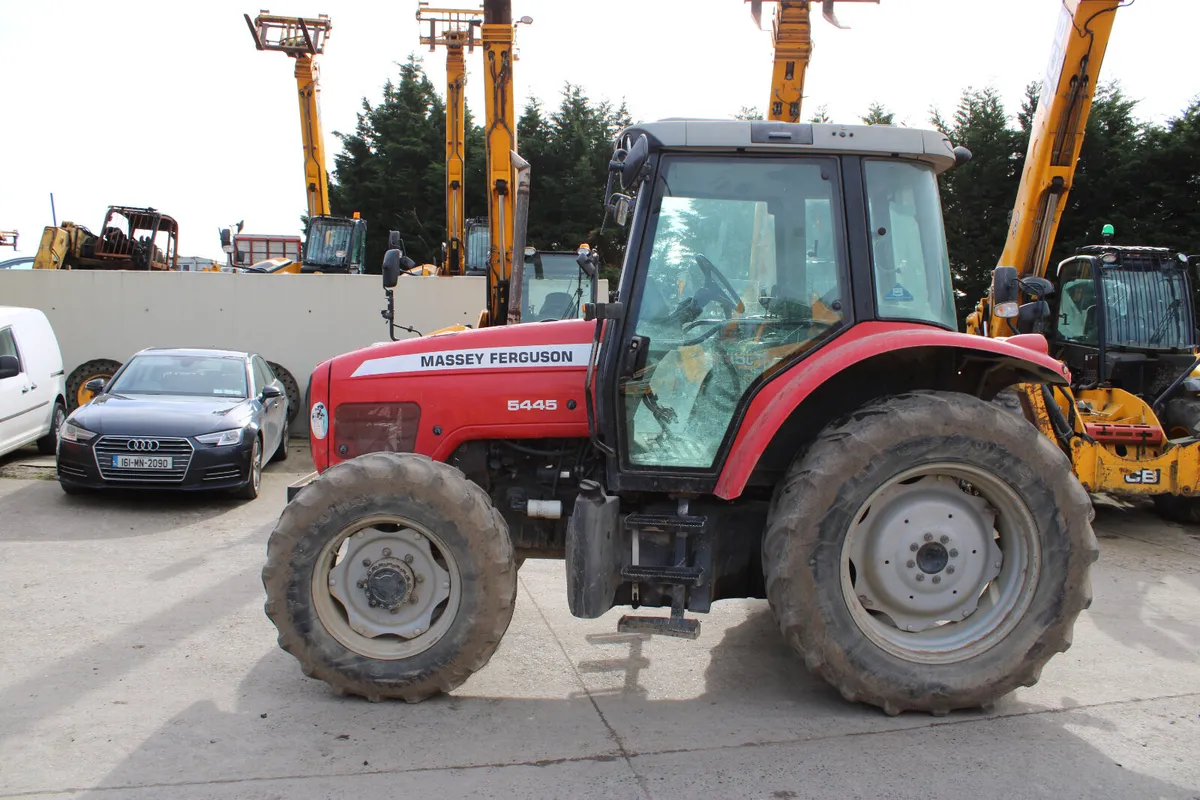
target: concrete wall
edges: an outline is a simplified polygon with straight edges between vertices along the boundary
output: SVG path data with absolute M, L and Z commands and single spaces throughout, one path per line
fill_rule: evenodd
M 380 313 L 386 305 L 379 275 L 271 275 L 178 272 L 6 270 L 0 272 L 0 304 L 38 308 L 47 314 L 59 341 L 67 374 L 86 361 L 103 358 L 122 362 L 141 348 L 179 346 L 218 347 L 256 352 L 291 371 L 302 392 L 314 367 L 327 358 L 389 338 Z M 435 278 L 405 276 L 396 288 L 396 321 L 425 333 L 455 323 L 474 325 L 486 301 L 486 280 L 482 277 Z M 295 432 L 307 423 L 307 414 L 297 416 Z M 600 298 L 607 297 L 607 282 L 601 282 Z M 412 336 L 398 331 L 398 339 Z

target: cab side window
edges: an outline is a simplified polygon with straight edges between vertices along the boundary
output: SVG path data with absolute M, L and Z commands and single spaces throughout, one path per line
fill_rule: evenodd
M 11 327 L 0 329 L 0 356 L 14 356 L 18 359 L 19 370 L 23 371 L 24 367 Z
M 1096 319 L 1096 287 L 1090 261 L 1081 259 L 1063 264 L 1059 274 L 1059 304 L 1056 325 L 1057 338 L 1061 341 L 1074 342 L 1094 346 L 1098 345 L 1098 327 Z

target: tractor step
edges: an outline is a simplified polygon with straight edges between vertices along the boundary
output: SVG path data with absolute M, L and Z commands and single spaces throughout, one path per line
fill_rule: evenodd
M 646 582 L 660 583 L 684 586 L 698 586 L 703 578 L 703 569 L 699 568 L 674 566 L 638 565 L 626 565 L 621 570 L 621 578 L 625 581 L 630 581 L 635 583 Z
M 689 639 L 698 639 L 701 625 L 699 620 L 676 617 L 654 617 L 625 615 L 620 618 L 617 627 L 619 633 L 639 633 L 657 635 L 664 635 Z
M 693 516 L 680 516 L 665 514 L 630 514 L 625 517 L 624 527 L 629 530 L 654 531 L 676 531 L 685 533 L 702 531 L 708 518 Z

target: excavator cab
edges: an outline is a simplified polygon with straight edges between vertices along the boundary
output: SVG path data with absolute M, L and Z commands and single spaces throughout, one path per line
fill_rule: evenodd
M 1142 397 L 1153 399 L 1170 387 L 1182 371 L 1191 372 L 1197 341 L 1188 258 L 1167 248 L 1121 246 L 1106 244 L 1085 246 L 1058 265 L 1045 330 L 1054 354 L 1070 367 L 1077 385 L 1112 385 Z
M 367 223 L 356 215 L 352 218 L 321 216 L 311 218 L 306 233 L 301 273 L 313 273 L 360 274 L 364 272 Z

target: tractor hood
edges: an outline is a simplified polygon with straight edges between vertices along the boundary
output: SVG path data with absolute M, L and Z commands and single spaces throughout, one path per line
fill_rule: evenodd
M 480 371 L 561 368 L 586 369 L 591 350 L 595 324 L 580 319 L 506 326 L 454 332 L 377 345 L 344 355 L 335 360 L 334 373 L 352 378 L 430 373 L 475 373 Z

